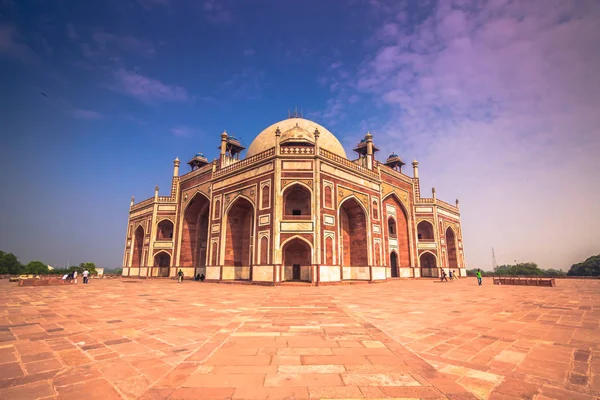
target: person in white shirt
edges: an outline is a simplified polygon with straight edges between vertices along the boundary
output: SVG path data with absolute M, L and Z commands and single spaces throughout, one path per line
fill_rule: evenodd
M 73 275 L 74 283 L 77 284 L 77 271 L 74 271 Z
M 85 284 L 89 283 L 89 272 L 86 268 L 86 270 L 84 270 L 82 274 L 83 278 L 83 283 Z

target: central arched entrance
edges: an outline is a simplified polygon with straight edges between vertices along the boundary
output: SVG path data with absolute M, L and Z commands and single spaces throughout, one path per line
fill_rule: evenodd
M 183 224 L 182 241 L 180 249 L 179 265 L 183 267 L 195 267 L 194 277 L 198 274 L 202 274 L 206 275 L 206 258 L 208 230 L 209 212 L 209 207 L 210 203 L 207 197 L 201 193 L 197 193 L 188 204 L 184 214 Z
M 369 279 L 368 271 L 364 271 L 369 264 L 367 238 L 367 229 L 365 212 L 363 208 L 356 198 L 350 197 L 341 204 L 340 209 L 340 253 L 340 259 L 342 267 L 360 267 L 360 269 L 350 269 L 350 271 L 344 271 L 343 279 Z
M 421 277 L 438 277 L 438 273 L 436 257 L 432 253 L 428 252 L 425 252 L 420 255 Z
M 165 277 L 169 277 L 169 270 L 171 258 L 169 254 L 163 251 L 161 251 L 154 256 L 154 265 L 155 271 L 152 276 Z
M 142 254 L 144 238 L 144 229 L 140 224 L 135 231 L 134 238 L 133 252 L 131 266 L 133 268 L 139 268 L 142 263 Z
M 284 275 L 283 279 L 286 281 L 311 281 L 311 268 L 312 264 L 311 249 L 310 245 L 302 239 L 294 238 L 283 245 L 283 255 Z
M 399 277 L 398 270 L 398 264 L 397 255 L 395 251 L 392 251 L 390 255 L 390 259 L 391 275 L 394 278 Z
M 251 271 L 253 247 L 253 237 L 254 207 L 250 201 L 243 197 L 238 197 L 234 202 L 227 213 L 227 217 L 225 241 L 225 247 L 224 266 L 235 266 L 233 279 L 251 279 Z

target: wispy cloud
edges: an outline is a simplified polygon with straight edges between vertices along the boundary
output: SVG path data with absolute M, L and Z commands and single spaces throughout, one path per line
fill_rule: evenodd
M 177 137 L 189 137 L 193 135 L 195 131 L 194 129 L 184 126 L 177 126 L 170 129 L 169 132 L 173 135 Z
M 232 13 L 226 6 L 222 0 L 205 0 L 203 5 L 204 15 L 211 23 L 216 24 L 226 24 L 232 22 L 234 18 Z
M 158 80 L 141 75 L 135 72 L 123 69 L 119 69 L 115 73 L 116 84 L 114 89 L 139 100 L 145 103 L 166 102 L 185 102 L 189 100 L 189 96 L 185 88 L 174 84 L 166 84 Z
M 68 39 L 75 40 L 79 39 L 79 35 L 73 24 L 69 23 L 66 27 Z
M 24 39 L 17 31 L 15 27 L 6 23 L 0 24 L 0 56 L 21 61 L 22 62 L 31 62 L 37 60 L 37 56 L 29 46 L 25 43 Z
M 221 84 L 221 87 L 224 92 L 235 98 L 243 98 L 248 100 L 260 98 L 262 96 L 262 92 L 265 86 L 270 85 L 265 71 L 248 67 L 232 75 L 231 78 Z
M 82 119 L 100 119 L 104 116 L 100 113 L 92 110 L 82 109 L 75 109 L 73 110 L 72 111 L 72 115 L 77 118 Z
M 333 94 L 323 115 L 338 121 L 356 110 L 340 107 L 340 101 L 350 103 L 353 94 L 368 98 L 381 116 L 375 140 L 383 152 L 396 150 L 407 158 L 418 157 L 427 173 L 422 174 L 422 187 L 437 186 L 439 197 L 451 200 L 456 196 L 463 196 L 463 221 L 469 259 L 477 266 L 486 265 L 492 244 L 503 246 L 509 259 L 534 259 L 545 267 L 563 267 L 570 265 L 569 255 L 584 259 L 592 244 L 582 237 L 593 237 L 600 232 L 590 220 L 600 221 L 600 211 L 588 201 L 600 197 L 600 184 L 594 174 L 600 167 L 600 138 L 598 134 L 600 99 L 600 53 L 597 49 L 600 38 L 600 3 L 566 0 L 549 3 L 543 0 L 522 2 L 465 0 L 460 2 L 441 1 L 420 8 L 420 15 L 394 1 L 377 3 L 376 12 L 382 12 L 377 23 L 382 27 L 370 40 L 372 51 L 348 78 L 338 77 Z M 558 255 L 550 248 L 564 248 L 566 236 L 577 232 L 578 240 L 567 243 L 573 250 Z M 572 214 L 560 216 L 555 211 L 573 208 L 592 212 L 581 218 Z M 418 18 L 416 26 L 405 22 Z M 530 240 L 533 231 L 537 232 L 535 241 Z M 561 226 L 560 234 L 551 225 Z
M 145 8 L 152 8 L 158 6 L 164 6 L 169 4 L 171 2 L 168 0 L 137 0 L 140 5 L 141 5 Z
M 130 35 L 117 35 L 101 31 L 93 33 L 92 38 L 97 47 L 98 52 L 106 53 L 115 48 L 127 52 L 135 52 L 143 55 L 152 56 L 156 54 L 156 46 L 150 41 L 140 39 Z

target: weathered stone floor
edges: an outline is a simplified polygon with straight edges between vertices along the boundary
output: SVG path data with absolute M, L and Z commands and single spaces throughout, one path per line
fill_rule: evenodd
M 90 284 L 49 287 L 19 287 L 5 280 L 0 282 L 0 399 L 266 399 L 357 399 L 361 398 L 490 399 L 592 399 L 600 397 L 600 281 L 560 280 L 556 288 L 493 286 L 488 279 L 479 288 L 473 279 L 442 283 L 424 280 L 326 287 L 267 287 L 158 280 L 92 280 Z

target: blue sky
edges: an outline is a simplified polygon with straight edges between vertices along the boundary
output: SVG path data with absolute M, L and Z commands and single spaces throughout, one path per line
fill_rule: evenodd
M 91 261 L 108 268 L 120 267 L 130 195 L 139 200 L 152 196 L 155 184 L 167 195 L 174 157 L 187 161 L 197 151 L 216 158 L 220 133 L 225 129 L 248 144 L 265 127 L 287 116 L 287 109 L 299 106 L 307 117 L 327 126 L 351 153 L 352 145 L 370 129 L 383 157 L 395 150 L 406 161 L 420 160 L 423 192 L 435 185 L 439 199 L 461 199 L 466 256 L 470 267 L 490 268 L 493 245 L 499 262 L 535 261 L 545 268 L 563 268 L 600 251 L 597 238 L 600 233 L 598 162 L 600 89 L 599 77 L 600 7 L 596 1 L 558 1 L 549 6 L 546 1 L 317 1 L 300 2 L 274 1 L 134 0 L 88 1 L 0 0 L 0 129 L 3 139 L 0 249 L 16 253 L 23 262 L 38 259 L 58 265 Z

